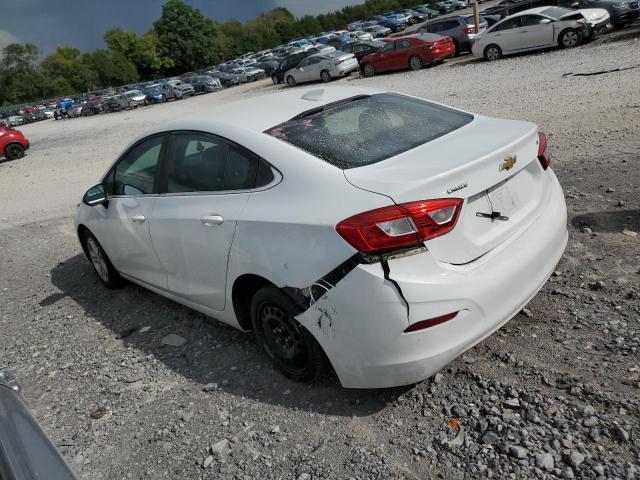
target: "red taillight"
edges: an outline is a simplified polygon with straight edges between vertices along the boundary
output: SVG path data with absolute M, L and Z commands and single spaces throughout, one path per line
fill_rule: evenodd
M 463 31 L 466 34 L 470 34 L 475 33 L 475 28 L 473 27 L 465 27 L 464 26 Z
M 543 133 L 539 132 L 538 135 L 539 139 L 538 152 L 538 158 L 544 170 L 547 170 L 551 163 L 551 156 L 548 150 L 548 143 L 547 136 Z
M 349 244 L 362 253 L 378 253 L 412 246 L 447 233 L 454 228 L 458 218 L 463 200 L 455 198 L 411 202 L 377 209 L 358 214 L 342 221 L 336 226 L 336 230 Z
M 404 333 L 408 333 L 424 329 L 438 325 L 446 322 L 452 319 L 456 316 L 458 312 L 454 312 L 426 320 L 421 321 L 411 324 L 408 328 L 404 330 Z

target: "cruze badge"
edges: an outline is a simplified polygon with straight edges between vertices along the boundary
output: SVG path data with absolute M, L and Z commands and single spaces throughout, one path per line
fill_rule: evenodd
M 517 155 L 510 155 L 506 157 L 505 156 L 504 162 L 500 164 L 499 169 L 499 171 L 508 170 L 510 170 L 514 166 L 517 161 Z
M 467 183 L 463 183 L 463 184 L 458 185 L 447 190 L 447 193 L 450 194 L 454 192 L 462 189 L 467 187 L 468 185 Z

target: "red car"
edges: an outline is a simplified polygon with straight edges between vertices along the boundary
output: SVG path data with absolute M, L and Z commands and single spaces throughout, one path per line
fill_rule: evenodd
M 26 150 L 30 148 L 30 143 L 20 131 L 0 126 L 0 157 L 5 157 L 9 160 L 15 160 L 23 157 Z
M 455 46 L 451 38 L 427 33 L 403 36 L 399 38 L 385 38 L 386 45 L 377 52 L 363 58 L 360 63 L 363 72 L 366 77 L 370 77 L 377 73 L 387 71 L 407 69 L 418 70 L 425 65 L 431 65 L 455 54 Z

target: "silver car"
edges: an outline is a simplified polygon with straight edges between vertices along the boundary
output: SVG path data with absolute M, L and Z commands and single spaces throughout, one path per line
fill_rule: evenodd
M 286 83 L 291 87 L 295 86 L 296 84 L 320 80 L 324 82 L 329 82 L 334 78 L 344 76 L 359 69 L 359 64 L 354 54 L 335 50 L 337 51 L 316 54 L 308 57 L 301 61 L 297 67 L 286 72 L 285 77 Z

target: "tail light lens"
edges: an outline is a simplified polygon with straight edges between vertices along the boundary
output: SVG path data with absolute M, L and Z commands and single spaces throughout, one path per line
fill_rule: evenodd
M 424 241 L 446 234 L 454 228 L 458 218 L 463 200 L 455 198 L 419 201 L 406 203 L 377 209 L 355 215 L 340 222 L 336 227 L 336 231 L 352 246 L 360 252 L 369 254 L 390 251 L 419 244 Z
M 544 170 L 548 169 L 551 163 L 551 156 L 548 150 L 548 142 L 546 134 L 539 132 L 538 135 L 539 139 L 538 146 L 538 158 Z
M 475 33 L 475 31 L 474 27 L 465 27 L 464 26 L 463 31 L 466 34 L 470 34 Z

